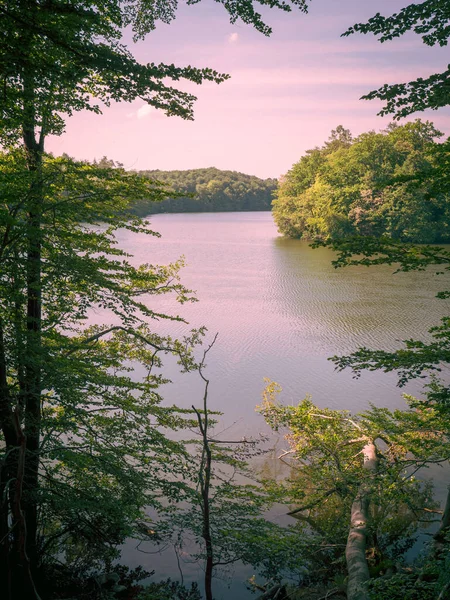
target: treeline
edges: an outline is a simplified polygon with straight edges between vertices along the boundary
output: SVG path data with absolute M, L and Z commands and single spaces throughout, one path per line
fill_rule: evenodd
M 434 141 L 443 135 L 430 122 L 418 120 L 400 126 L 392 124 L 379 133 L 371 131 L 354 138 L 349 130 L 339 125 L 324 145 L 308 151 L 282 179 L 273 204 L 273 213 L 280 232 L 288 237 L 310 239 L 332 240 L 352 236 L 386 236 L 395 240 L 420 243 L 450 242 L 450 207 L 448 190 L 436 184 L 433 173 L 438 169 L 442 145 Z
M 240 211 L 257 211 L 270 210 L 274 192 L 278 182 L 274 179 L 261 179 L 257 177 L 233 171 L 225 171 L 214 168 L 203 168 L 201 169 L 168 171 L 154 170 L 139 172 L 144 176 L 162 182 L 182 196 L 170 197 L 161 202 L 157 203 L 150 199 L 133 203 L 131 209 L 133 213 L 139 216 L 160 213 Z

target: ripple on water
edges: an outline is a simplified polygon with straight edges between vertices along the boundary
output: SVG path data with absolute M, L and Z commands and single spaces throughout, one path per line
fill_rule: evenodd
M 128 231 L 119 232 L 119 244 L 135 256 L 134 263 L 147 262 L 165 264 L 185 254 L 187 265 L 182 274 L 182 283 L 196 291 L 201 302 L 179 306 L 166 297 L 148 298 L 154 311 L 175 312 L 189 321 L 189 325 L 176 322 L 155 322 L 156 331 L 181 336 L 191 327 L 208 326 L 208 340 L 219 331 L 218 341 L 208 356 L 207 374 L 210 380 L 209 405 L 211 409 L 224 411 L 219 429 L 231 426 L 226 434 L 237 439 L 243 435 L 256 435 L 266 427 L 254 407 L 260 400 L 264 376 L 282 384 L 284 402 L 296 403 L 310 393 L 318 405 L 355 412 L 366 409 L 370 403 L 390 407 L 403 407 L 402 391 L 419 395 L 422 382 L 413 382 L 404 390 L 397 389 L 395 374 L 367 373 L 356 381 L 349 372 L 337 373 L 328 356 L 349 353 L 361 345 L 392 350 L 400 346 L 400 340 L 426 337 L 428 329 L 446 314 L 446 303 L 435 298 L 436 292 L 448 286 L 448 277 L 437 278 L 430 273 L 408 273 L 392 275 L 393 267 L 334 269 L 331 264 L 334 254 L 325 248 L 313 250 L 303 242 L 278 237 L 270 213 L 185 214 L 152 216 L 153 228 L 163 233 L 160 239 L 142 235 L 133 237 Z M 202 383 L 196 375 L 180 376 L 175 361 L 169 362 L 167 374 L 175 383 L 165 388 L 164 395 L 166 402 L 186 407 L 202 402 Z M 129 548 L 126 553 L 129 564 L 142 564 L 142 555 Z M 110 316 L 93 312 L 92 321 L 105 322 Z M 167 573 L 173 575 L 177 564 L 168 560 Z

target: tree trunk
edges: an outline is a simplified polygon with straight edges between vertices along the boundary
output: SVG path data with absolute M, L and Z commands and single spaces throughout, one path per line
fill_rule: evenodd
M 346 557 L 348 576 L 347 596 L 348 600 L 368 600 L 369 596 L 364 585 L 370 578 L 366 555 L 367 528 L 369 521 L 370 486 L 364 481 L 360 487 L 351 508 L 351 517 L 350 528 L 346 548 Z M 371 473 L 376 473 L 378 460 L 376 453 L 376 448 L 374 442 L 368 442 L 363 450 L 364 460 L 364 469 Z
M 200 491 L 201 495 L 202 525 L 202 536 L 204 540 L 206 553 L 205 570 L 205 592 L 206 600 L 213 600 L 212 589 L 212 579 L 214 563 L 213 560 L 213 547 L 211 534 L 210 513 L 210 500 L 209 496 L 210 492 L 211 472 L 212 455 L 208 439 L 208 416 L 206 406 L 207 391 L 209 382 L 207 382 L 205 388 L 205 394 L 204 401 L 205 411 L 204 423 L 202 420 L 200 412 L 193 408 L 197 415 L 200 430 L 203 440 L 203 454 L 199 473 Z
M 199 479 L 201 496 L 202 524 L 202 536 L 204 540 L 206 553 L 205 570 L 205 592 L 206 600 L 213 600 L 212 587 L 212 581 L 214 565 L 214 551 L 211 533 L 210 494 L 212 467 L 212 454 L 208 437 L 208 429 L 209 423 L 207 402 L 208 394 L 209 380 L 203 375 L 203 369 L 206 356 L 208 352 L 214 344 L 217 338 L 217 333 L 213 341 L 204 353 L 203 358 L 199 366 L 199 372 L 200 376 L 205 383 L 203 401 L 203 408 L 204 416 L 203 420 L 199 411 L 193 405 L 192 407 L 197 416 L 200 432 L 202 436 L 202 444 L 203 448 L 202 457 L 199 473 Z
M 211 463 L 211 452 L 208 444 L 206 451 L 205 478 L 205 484 L 202 492 L 203 498 L 203 537 L 205 542 L 206 552 L 205 577 L 205 588 L 206 600 L 213 600 L 212 591 L 213 558 L 213 548 L 211 536 L 210 521 L 209 491 L 210 485 Z
M 37 123 L 35 109 L 35 90 L 34 73 L 26 71 L 23 80 L 24 90 L 23 139 L 27 157 L 27 167 L 32 176 L 27 210 L 26 293 L 27 297 L 26 316 L 26 341 L 23 378 L 24 390 L 24 431 L 26 442 L 26 450 L 22 502 L 26 531 L 26 550 L 31 566 L 31 571 L 34 575 L 38 565 L 38 550 L 37 545 L 38 521 L 39 454 L 41 430 L 42 352 L 42 303 L 41 280 L 42 260 L 41 256 L 42 242 L 42 226 L 43 194 L 42 169 L 45 133 L 42 129 L 38 141 L 36 131 Z
M 5 455 L 0 468 L 0 585 L 10 599 L 12 593 L 11 589 L 10 566 L 10 534 L 15 525 L 13 516 L 11 519 L 11 510 L 14 500 L 14 487 L 12 483 L 16 475 L 18 455 L 17 453 L 18 445 L 11 399 L 7 379 L 7 368 L 4 344 L 3 325 L 0 318 L 0 424 L 5 443 Z
M 450 486 L 449 486 L 445 505 L 439 528 L 434 536 L 434 549 L 433 553 L 436 558 L 438 557 L 444 548 L 446 534 L 450 533 Z
M 26 388 L 25 397 L 25 432 L 27 443 L 27 459 L 25 481 L 24 507 L 26 518 L 28 535 L 27 540 L 28 553 L 33 566 L 37 565 L 37 500 L 39 461 L 39 453 L 41 422 L 41 298 L 40 281 L 41 271 L 40 259 L 41 255 L 40 244 L 40 216 L 38 212 L 30 211 L 29 218 L 30 227 L 34 233 L 29 242 L 27 265 L 28 276 L 27 287 L 28 302 L 27 311 L 27 353 L 25 375 Z

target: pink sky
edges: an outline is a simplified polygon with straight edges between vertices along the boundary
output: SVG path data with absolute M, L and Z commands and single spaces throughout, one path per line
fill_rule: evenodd
M 114 105 L 105 109 L 103 115 L 80 113 L 68 120 L 66 134 L 48 141 L 47 149 L 57 154 L 65 152 L 77 158 L 90 160 L 105 155 L 121 162 L 129 169 L 186 169 L 212 166 L 245 172 L 263 177 L 277 177 L 287 171 L 307 149 L 323 143 L 333 129 L 340 123 L 356 134 L 367 130 L 383 128 L 390 120 L 376 116 L 381 104 L 359 100 L 361 95 L 383 84 L 409 80 L 445 70 L 448 62 L 448 48 L 429 48 L 412 34 L 389 43 L 379 44 L 373 36 L 356 35 L 340 39 L 340 34 L 351 24 L 367 19 L 375 13 L 390 14 L 407 4 L 406 0 L 313 0 L 308 16 L 295 10 L 289 14 L 268 10 L 263 12 L 274 31 L 269 39 L 241 23 L 229 24 L 223 8 L 209 0 L 190 7 L 181 6 L 177 19 L 169 26 L 162 24 L 142 42 L 129 46 L 139 61 L 174 63 L 178 65 L 208 66 L 231 75 L 231 79 L 220 85 L 208 83 L 201 86 L 182 86 L 196 94 L 195 121 L 187 122 L 175 117 L 169 118 L 139 101 Z M 450 109 L 414 115 L 432 120 L 445 134 L 450 135 Z

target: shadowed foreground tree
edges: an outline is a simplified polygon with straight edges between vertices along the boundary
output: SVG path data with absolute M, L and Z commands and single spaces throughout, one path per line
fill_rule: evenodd
M 87 567 L 113 556 L 115 546 L 131 533 L 144 505 L 159 506 L 160 498 L 175 499 L 183 490 L 169 481 L 167 475 L 184 472 L 187 455 L 183 447 L 162 433 L 161 427 L 170 430 L 183 426 L 183 416 L 172 407 L 162 408 L 159 387 L 165 380 L 161 373 L 161 355 L 173 354 L 183 361 L 183 369 L 196 368 L 191 355 L 192 345 L 200 341 L 200 333 L 179 341 L 156 333 L 149 328 L 149 319 L 177 319 L 152 308 L 158 295 L 173 293 L 180 302 L 193 300 L 192 294 L 177 281 L 182 261 L 165 267 L 149 264 L 133 267 L 127 254 L 117 247 L 113 233 L 120 227 L 135 233 L 155 235 L 144 222 L 131 218 L 126 209 L 131 198 L 152 195 L 157 201 L 166 195 L 162 188 L 120 169 L 106 170 L 66 159 L 42 158 L 43 189 L 39 233 L 30 227 L 26 211 L 34 174 L 27 169 L 27 160 L 21 150 L 0 156 L 3 177 L 0 184 L 3 202 L 0 212 L 0 365 L 1 411 L 4 441 L 1 451 L 0 497 L 1 569 L 3 591 L 12 598 L 36 596 L 35 588 L 56 557 L 82 556 Z M 40 235 L 40 297 L 41 305 L 39 347 L 29 352 L 28 240 Z M 39 411 L 33 412 L 27 402 L 30 393 L 29 372 L 39 370 Z M 94 312 L 99 311 L 107 324 L 95 323 Z M 146 375 L 140 380 L 135 373 L 140 364 Z
M 183 352 L 186 345 L 154 337 L 146 323 L 149 317 L 163 317 L 145 305 L 146 295 L 174 290 L 185 301 L 185 289 L 172 281 L 180 265 L 159 268 L 150 266 L 133 267 L 115 246 L 113 230 L 121 225 L 142 232 L 142 224 L 124 215 L 116 219 L 117 205 L 126 198 L 161 197 L 147 180 L 138 181 L 121 170 L 93 170 L 80 164 L 57 165 L 44 157 L 46 136 L 63 134 L 65 118 L 80 110 L 99 112 L 113 101 L 130 102 L 138 98 L 169 114 L 192 120 L 194 96 L 167 84 L 182 79 L 199 84 L 206 80 L 220 83 L 228 77 L 211 69 L 138 62 L 121 41 L 125 28 L 132 29 L 136 41 L 154 29 L 158 21 L 168 23 L 176 16 L 177 0 L 150 2 L 111 0 L 0 0 L 0 71 L 3 79 L 0 100 L 0 144 L 12 154 L 2 157 L 5 167 L 1 230 L 3 267 L 2 274 L 0 357 L 0 422 L 5 448 L 3 457 L 2 494 L 2 587 L 13 597 L 38 597 L 34 581 L 43 556 L 39 520 L 64 497 L 52 490 L 51 500 L 44 501 L 43 486 L 48 474 L 43 465 L 44 445 L 58 446 L 65 435 L 76 447 L 83 438 L 84 458 L 79 460 L 78 477 L 66 475 L 65 467 L 78 452 L 64 449 L 64 461 L 48 454 L 51 482 L 56 471 L 69 487 L 79 480 L 87 483 L 107 502 L 109 485 L 136 507 L 138 494 L 146 492 L 146 486 L 134 485 L 134 494 L 114 480 L 115 463 L 101 455 L 106 446 L 133 478 L 140 472 L 132 448 L 138 453 L 146 447 L 145 435 L 154 449 L 161 435 L 156 425 L 170 416 L 149 420 L 147 414 L 158 400 L 153 378 L 132 384 L 125 365 L 136 360 L 148 366 L 158 366 L 156 352 Z M 294 5 L 306 11 L 306 0 L 245 0 L 240 3 L 220 1 L 233 21 L 240 19 L 267 35 L 271 32 L 254 6 L 268 6 L 287 11 Z M 92 306 L 111 311 L 115 319 L 113 326 L 91 331 L 79 328 Z M 74 511 L 67 493 L 64 519 L 81 526 L 85 510 Z M 127 444 L 103 444 L 102 427 L 127 438 Z M 102 477 L 82 464 L 94 458 L 112 471 Z M 127 431 L 128 425 L 137 422 L 145 429 L 133 439 Z M 87 423 L 78 423 L 77 405 L 90 415 Z M 86 229 L 81 223 L 93 224 L 107 222 L 107 228 Z M 126 409 L 140 398 L 148 408 Z M 56 419 L 53 427 L 44 428 L 44 416 Z M 53 541 L 64 537 L 52 531 Z M 155 476 L 161 491 L 163 479 Z M 99 510 L 99 499 L 90 507 Z M 109 502 L 112 511 L 121 505 Z M 59 526 L 57 518 L 47 521 Z M 124 416 L 118 421 L 116 410 Z

